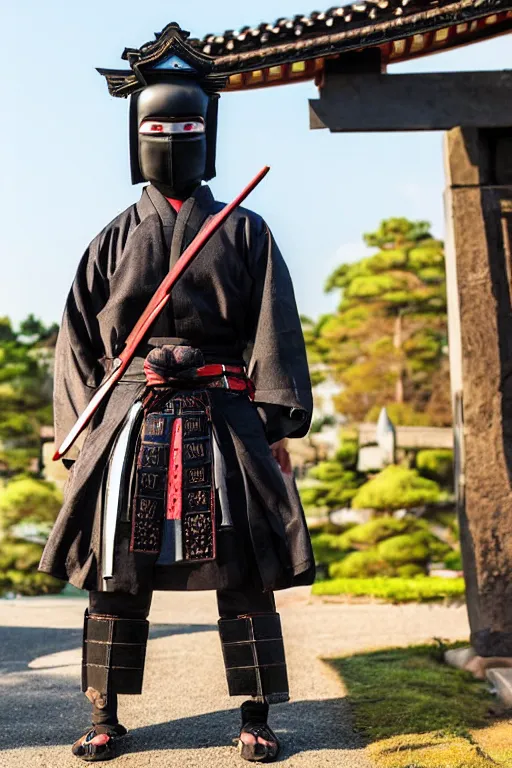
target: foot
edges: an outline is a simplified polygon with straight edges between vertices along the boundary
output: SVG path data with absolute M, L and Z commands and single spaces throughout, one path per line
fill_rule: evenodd
M 280 746 L 278 739 L 267 723 L 268 711 L 268 704 L 251 701 L 247 701 L 242 706 L 242 726 L 238 741 L 238 749 L 242 758 L 249 761 L 268 762 L 275 760 L 279 752 Z
M 104 761 L 112 759 L 116 757 L 116 753 L 115 746 L 116 740 L 125 735 L 127 731 L 121 724 L 113 726 L 93 726 L 81 737 L 76 741 L 72 748 L 72 754 L 85 761 Z

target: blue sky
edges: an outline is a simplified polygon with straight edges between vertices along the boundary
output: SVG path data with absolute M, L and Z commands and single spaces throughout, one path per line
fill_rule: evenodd
M 125 46 L 140 46 L 173 19 L 197 36 L 313 10 L 301 0 L 260 0 L 256 3 L 240 3 L 233 0 L 190 0 L 186 3 L 158 0 L 88 0 L 87 4 L 61 0 L 4 0 L 0 15 L 4 68 L 3 79 L 3 118 L 0 123 L 1 203 L 0 253 L 3 273 L 0 282 L 0 312 L 17 322 L 31 311 L 46 321 L 59 321 L 66 296 L 83 249 L 104 225 L 140 196 L 140 188 L 131 186 L 129 177 L 127 101 L 111 98 L 95 67 L 120 67 L 120 55 Z M 332 309 L 336 298 L 322 294 L 326 276 L 341 262 L 362 256 L 361 233 L 373 230 L 381 219 L 395 215 L 430 220 L 435 234 L 443 237 L 443 194 L 442 135 L 438 133 L 385 134 L 337 134 L 308 130 L 308 100 L 318 93 L 312 83 L 223 96 L 220 105 L 218 176 L 210 185 L 218 200 L 230 200 L 265 163 L 273 170 L 247 204 L 267 218 L 291 270 L 300 311 L 313 316 Z M 390 72 L 406 72 L 512 68 L 512 38 L 508 36 L 391 68 Z

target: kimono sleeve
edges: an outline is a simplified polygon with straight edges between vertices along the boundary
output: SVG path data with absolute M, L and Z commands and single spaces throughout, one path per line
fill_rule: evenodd
M 60 444 L 90 401 L 103 375 L 103 369 L 99 362 L 105 354 L 97 320 L 97 314 L 106 302 L 106 290 L 108 285 L 99 268 L 100 246 L 98 237 L 89 247 L 82 258 L 69 294 L 67 298 L 56 346 L 54 384 L 54 421 L 56 446 Z M 67 457 L 75 459 L 79 450 L 74 445 Z
M 282 256 L 267 225 L 263 222 L 259 232 L 254 238 L 251 248 L 253 259 L 253 286 L 249 322 L 251 352 L 248 373 L 255 386 L 255 402 L 265 423 L 268 440 L 271 444 L 285 437 L 303 437 L 309 429 L 312 413 L 312 393 L 303 335 L 290 274 Z

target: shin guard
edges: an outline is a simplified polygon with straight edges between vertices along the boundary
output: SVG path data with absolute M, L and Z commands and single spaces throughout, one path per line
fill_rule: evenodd
M 82 673 L 82 691 L 87 692 L 89 688 L 100 694 L 106 702 L 111 694 L 141 694 L 149 624 L 147 620 L 125 619 L 95 614 L 91 615 L 86 610 L 84 625 Z
M 268 614 L 249 615 L 233 619 L 219 619 L 219 629 L 230 696 L 248 696 L 263 697 L 270 703 L 289 701 L 288 679 L 279 613 L 266 613 Z

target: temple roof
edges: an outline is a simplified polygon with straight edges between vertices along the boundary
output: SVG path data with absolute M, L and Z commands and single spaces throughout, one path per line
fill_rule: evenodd
M 338 55 L 345 52 L 379 46 L 384 63 L 411 58 L 485 39 L 512 30 L 512 0 L 359 0 L 348 5 L 332 7 L 328 11 L 277 19 L 274 23 L 262 23 L 254 27 L 246 26 L 237 31 L 228 30 L 221 34 L 208 34 L 201 40 L 191 40 L 190 45 L 215 59 L 215 71 L 227 74 L 242 73 L 274 66 Z M 307 75 L 312 76 L 312 67 L 307 66 Z M 244 77 L 244 85 L 237 87 L 248 87 Z M 230 87 L 236 87 L 237 79 Z M 272 84 L 266 81 L 262 85 Z
M 195 39 L 192 44 L 206 54 L 215 57 L 217 67 L 232 68 L 235 60 L 249 60 L 254 56 L 273 55 L 284 45 L 288 51 L 293 49 L 310 51 L 319 48 L 338 51 L 342 47 L 375 43 L 372 39 L 377 32 L 387 39 L 395 39 L 419 32 L 425 32 L 455 23 L 468 22 L 489 15 L 512 9 L 512 2 L 500 0 L 361 0 L 344 6 L 332 7 L 324 12 L 315 11 L 307 15 L 299 14 L 291 18 L 280 18 L 272 23 L 262 23 L 254 27 L 246 26 L 237 31 L 228 30 L 221 34 L 208 34 L 200 41 Z
M 321 87 L 327 60 L 343 72 L 348 60 L 343 54 L 363 52 L 373 49 L 368 56 L 374 66 L 385 72 L 387 64 L 427 55 L 499 35 L 512 30 L 512 0 L 357 0 L 348 5 L 332 7 L 328 11 L 295 16 L 219 34 L 208 34 L 202 40 L 192 38 L 175 23 L 168 24 L 154 39 L 138 48 L 126 48 L 122 57 L 130 65 L 128 70 L 98 70 L 106 77 L 111 95 L 126 96 L 156 79 L 163 78 L 178 67 L 183 75 L 188 71 L 203 74 L 204 87 L 208 90 L 239 90 L 271 86 L 314 79 Z M 359 67 L 363 57 L 356 56 L 355 68 Z

